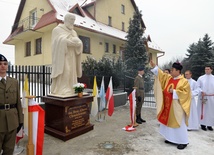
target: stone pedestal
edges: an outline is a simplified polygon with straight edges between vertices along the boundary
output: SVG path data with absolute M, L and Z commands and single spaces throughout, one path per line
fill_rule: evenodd
M 49 96 L 43 96 L 41 101 L 45 102 L 45 133 L 46 133 L 62 140 L 65 141 L 85 133 L 91 130 L 93 130 L 93 126 L 90 122 L 90 116 L 89 118 L 90 112 L 89 105 L 93 100 L 93 96 L 84 96 L 81 98 L 77 97 L 65 98 L 61 98 Z

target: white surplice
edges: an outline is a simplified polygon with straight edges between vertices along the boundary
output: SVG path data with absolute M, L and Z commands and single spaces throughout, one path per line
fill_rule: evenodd
M 161 122 L 160 124 L 159 133 L 167 140 L 174 143 L 179 144 L 187 144 L 189 143 L 188 138 L 187 125 L 186 127 L 185 120 L 185 115 L 183 115 L 182 120 L 182 121 L 179 128 L 172 128 L 162 124 Z M 158 66 L 157 66 L 150 70 L 154 73 L 154 75 L 158 76 Z M 178 100 L 178 96 L 175 90 L 173 90 L 173 100 Z M 174 79 L 178 78 L 179 77 L 175 77 Z
M 197 83 L 194 79 L 190 78 L 191 79 L 187 79 L 189 83 L 190 84 L 192 97 L 191 100 L 190 115 L 188 121 L 188 130 L 197 130 L 199 129 L 199 125 L 198 114 L 196 102 L 195 97 L 196 96 L 198 95 L 199 91 L 197 84 Z
M 179 128 L 171 128 L 166 126 L 162 124 L 160 124 L 160 126 L 159 133 L 167 140 L 174 143 L 179 144 L 186 144 L 190 143 L 188 141 L 188 136 L 187 127 L 185 123 L 185 116 L 183 116 L 182 121 L 182 122 Z
M 207 100 L 205 104 L 202 105 L 202 98 L 201 93 L 199 93 L 198 102 L 197 106 L 199 118 L 199 122 L 201 125 L 210 126 L 214 126 L 214 96 L 206 96 L 203 98 Z M 208 95 L 214 95 L 214 76 L 212 74 L 208 75 L 205 74 L 205 75 L 199 77 L 197 81 L 197 83 L 199 87 L 201 92 L 203 91 L 204 92 Z M 203 117 L 203 118 L 201 117 L 202 115 Z

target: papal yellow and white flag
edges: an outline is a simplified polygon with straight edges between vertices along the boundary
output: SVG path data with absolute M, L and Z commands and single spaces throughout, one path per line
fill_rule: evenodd
M 98 91 L 96 79 L 96 75 L 94 78 L 93 93 L 94 98 L 92 103 L 91 110 L 91 115 L 95 117 L 97 115 L 98 111 L 98 103 L 97 99 L 98 95 Z

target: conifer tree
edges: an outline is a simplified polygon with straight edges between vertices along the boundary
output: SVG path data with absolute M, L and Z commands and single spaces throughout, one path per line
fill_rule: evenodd
M 197 44 L 192 44 L 188 50 L 189 54 L 187 54 L 188 57 L 184 60 L 188 61 L 189 65 L 188 64 L 190 70 L 193 72 L 193 78 L 197 80 L 199 76 L 203 75 L 204 73 L 204 69 L 205 65 L 214 65 L 214 62 L 212 50 L 213 47 L 212 46 L 213 44 L 208 34 L 205 34 L 205 35 L 202 40 L 200 38 L 199 41 L 198 40 Z
M 144 43 L 145 41 L 143 37 L 144 30 L 141 24 L 142 19 L 142 15 L 140 11 L 136 7 L 136 12 L 134 12 L 133 19 L 129 21 L 129 25 L 128 34 L 126 37 L 127 38 L 127 42 L 125 46 L 124 55 L 125 62 L 126 66 L 126 75 L 130 75 L 129 76 L 134 78 L 137 74 L 137 69 L 140 67 L 144 67 L 145 69 L 145 87 L 149 88 L 148 84 L 151 85 L 151 76 L 152 75 L 148 74 L 148 68 L 146 68 L 148 63 L 148 55 Z M 127 84 L 126 82 L 126 86 L 129 88 L 128 93 L 128 94 L 132 91 L 133 83 L 134 80 L 129 80 Z
M 191 66 L 190 70 L 191 70 L 193 74 L 192 78 L 196 80 L 198 79 L 198 77 L 202 75 L 203 73 L 204 75 L 204 68 L 205 60 L 207 63 L 206 54 L 203 52 L 205 51 L 203 45 L 203 43 L 200 39 L 198 42 L 194 53 L 190 59 Z
M 136 12 L 134 12 L 133 18 L 129 23 L 128 35 L 126 36 L 127 40 L 127 42 L 125 46 L 124 54 L 125 62 L 127 69 L 126 71 L 132 76 L 136 74 L 137 72 L 138 67 L 144 67 L 145 69 L 147 62 L 148 64 L 148 57 L 146 49 L 144 44 L 144 40 L 143 36 L 144 30 L 141 25 L 142 15 L 140 11 L 136 7 Z
M 187 49 L 187 51 L 188 53 L 184 55 L 188 56 L 182 60 L 183 70 L 184 73 L 186 70 L 191 70 L 191 59 L 197 48 L 197 44 L 195 43 L 193 43 L 189 45 L 189 49 Z
M 189 61 L 191 57 L 194 53 L 196 49 L 197 44 L 196 43 L 192 43 L 189 47 L 189 49 L 187 49 L 188 54 L 186 54 L 187 58 L 185 60 Z

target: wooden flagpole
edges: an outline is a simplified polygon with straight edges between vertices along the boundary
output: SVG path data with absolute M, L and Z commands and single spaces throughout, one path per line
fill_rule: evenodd
M 32 124 L 33 126 L 32 117 L 32 112 L 28 112 L 28 143 L 26 147 L 27 149 L 27 155 L 34 155 L 34 148 L 33 139 Z M 31 99 L 35 98 L 35 96 L 25 96 L 27 97 L 24 97 L 28 99 L 28 103 L 30 98 Z M 29 107 L 29 102 L 28 105 Z

